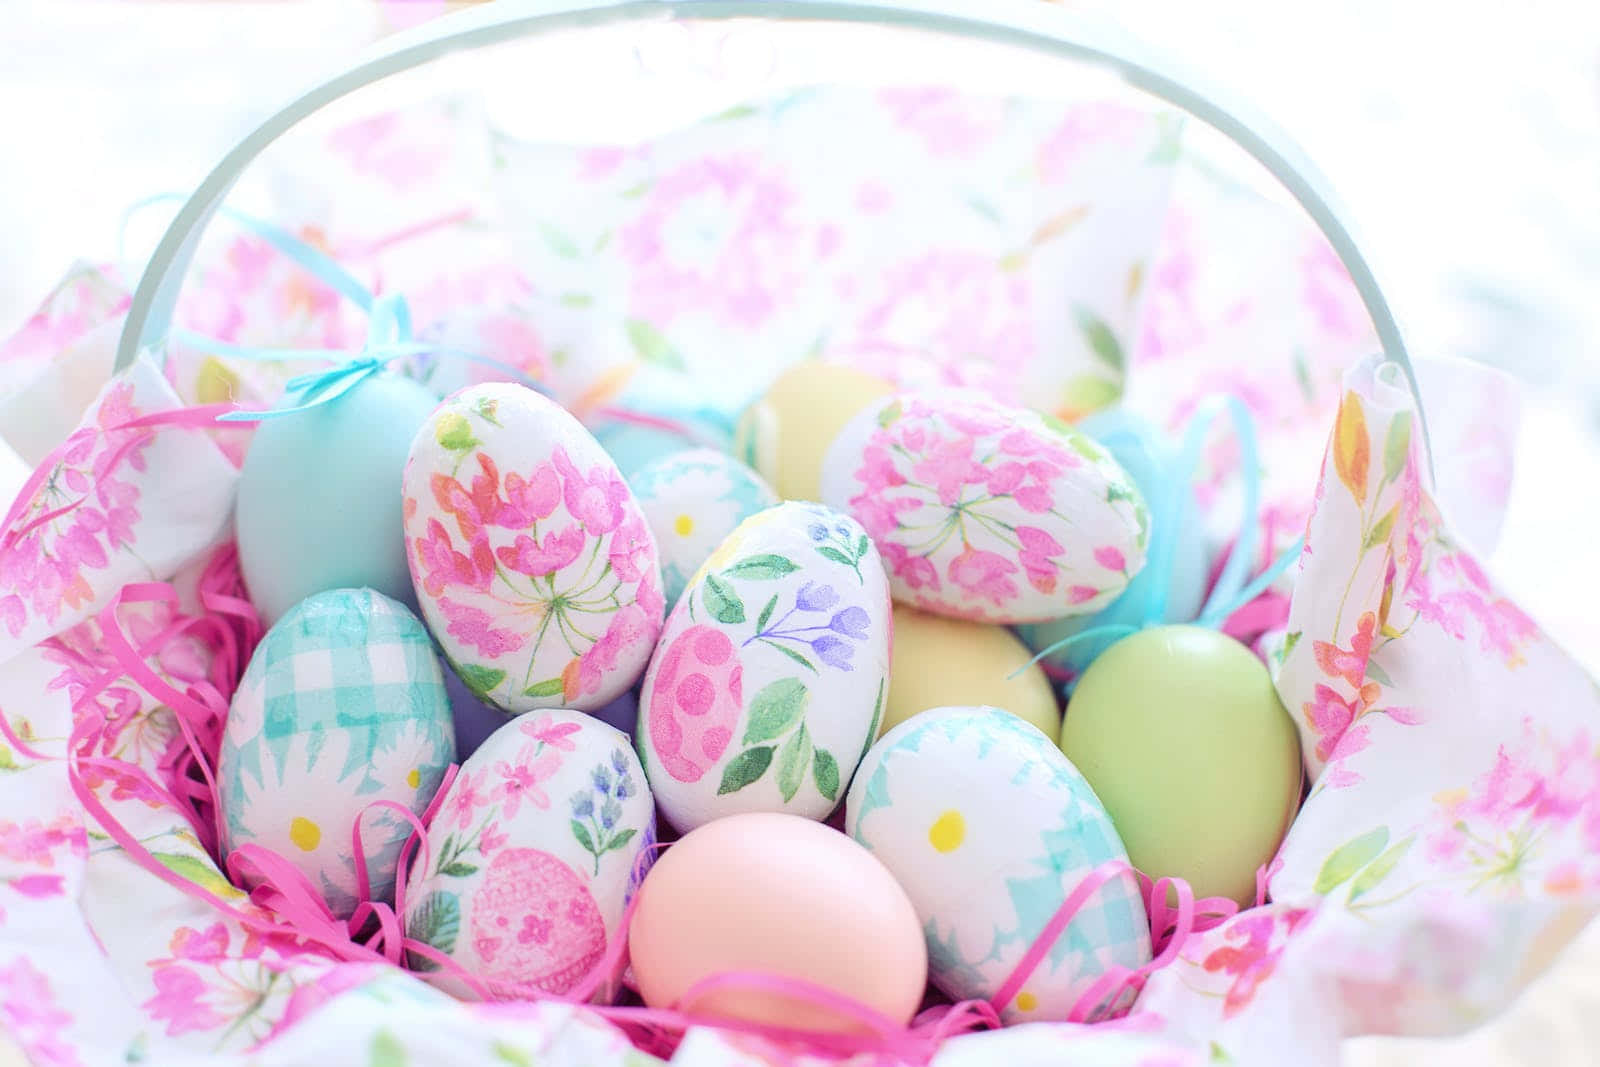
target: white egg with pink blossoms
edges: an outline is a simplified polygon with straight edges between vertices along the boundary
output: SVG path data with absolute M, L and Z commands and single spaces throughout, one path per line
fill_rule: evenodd
M 1117 597 L 1144 565 L 1149 523 L 1147 508 L 1132 480 L 1103 447 L 1059 420 L 962 391 L 936 390 L 888 396 L 853 417 L 830 446 L 823 467 L 822 502 L 853 516 L 871 535 L 884 561 L 895 600 L 933 612 L 976 621 L 1006 624 L 1042 621 L 1098 611 Z
M 574 417 L 544 396 L 519 385 L 496 383 L 471 387 L 451 396 L 430 416 L 413 441 L 403 483 L 407 556 L 423 617 L 462 681 L 480 697 L 512 713 L 546 706 L 590 710 L 602 707 L 632 686 L 644 669 L 662 627 L 664 606 L 656 545 L 643 514 L 613 461 Z

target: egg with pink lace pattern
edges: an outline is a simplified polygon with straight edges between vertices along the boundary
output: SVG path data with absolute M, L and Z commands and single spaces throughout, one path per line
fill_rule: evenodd
M 822 502 L 853 516 L 870 534 L 882 555 L 895 600 L 932 612 L 975 621 L 1008 624 L 1043 621 L 1097 611 L 1116 598 L 1145 564 L 1149 522 L 1147 508 L 1132 479 L 1099 444 L 1051 416 L 999 404 L 979 394 L 952 389 L 898 394 L 871 405 L 851 420 L 830 446 L 823 469 Z
M 659 633 L 665 608 L 655 539 L 616 465 L 574 417 L 535 391 L 513 384 L 484 384 L 455 393 L 433 412 L 414 438 L 403 481 L 406 552 L 419 604 L 426 621 L 461 680 L 478 696 L 511 713 L 545 706 L 598 710 L 632 686 L 643 670 Z

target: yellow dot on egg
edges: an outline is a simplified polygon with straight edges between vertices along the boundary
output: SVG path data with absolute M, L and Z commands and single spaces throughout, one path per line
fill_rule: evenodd
M 1036 1009 L 1038 1003 L 1037 998 L 1032 992 L 1024 991 L 1017 995 L 1015 1002 L 1018 1009 L 1024 1012 L 1030 1012 Z
M 320 843 L 321 833 L 320 827 L 314 822 L 304 817 L 298 816 L 292 820 L 289 835 L 293 844 L 303 851 L 309 852 L 315 850 Z
M 680 536 L 687 537 L 693 532 L 694 526 L 694 522 L 691 516 L 687 514 L 681 514 L 674 520 L 674 530 Z
M 420 785 L 420 768 L 413 768 L 406 774 L 406 780 L 409 787 L 414 790 L 418 789 Z
M 930 827 L 928 835 L 930 843 L 937 851 L 944 853 L 952 852 L 962 844 L 965 834 L 965 825 L 963 816 L 957 810 L 946 810 Z

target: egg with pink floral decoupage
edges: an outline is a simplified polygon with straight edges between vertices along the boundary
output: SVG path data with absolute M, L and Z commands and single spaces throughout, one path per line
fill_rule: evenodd
M 871 540 L 857 521 L 820 505 L 791 501 L 750 516 L 720 544 L 688 584 L 668 620 L 641 689 L 636 743 L 660 811 L 674 827 L 685 832 L 721 816 L 758 811 L 785 812 L 820 820 L 832 813 L 876 733 L 885 706 L 892 627 L 887 577 Z
M 1008 624 L 1042 621 L 1095 612 L 1116 598 L 1145 564 L 1149 522 L 1147 508 L 1132 479 L 1100 444 L 1048 415 L 1002 405 L 982 395 L 960 390 L 932 390 L 891 396 L 869 406 L 850 421 L 829 446 L 822 477 L 822 502 L 852 515 L 870 533 L 882 556 L 895 600 L 932 612 L 975 621 Z
M 435 985 L 458 995 L 512 997 L 568 993 L 599 966 L 648 867 L 655 839 L 654 804 L 626 735 L 585 714 L 560 710 L 528 712 L 502 725 L 463 765 L 444 795 L 428 833 L 427 846 L 407 876 L 402 918 L 407 938 L 423 947 L 410 949 L 410 967 Z M 601 1000 L 615 991 L 609 975 L 601 984 Z
M 550 706 L 594 711 L 632 687 L 645 667 L 660 631 L 665 609 L 656 544 L 642 512 L 614 463 L 572 415 L 535 391 L 514 384 L 494 383 L 470 387 L 449 397 L 425 422 L 413 441 L 404 477 L 403 507 L 407 554 L 421 611 L 457 675 L 473 693 L 509 713 Z

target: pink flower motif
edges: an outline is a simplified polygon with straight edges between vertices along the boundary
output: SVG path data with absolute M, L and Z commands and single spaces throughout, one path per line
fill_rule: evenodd
M 806 251 L 816 237 L 792 218 L 796 196 L 783 176 L 754 151 L 697 157 L 655 179 L 638 217 L 623 226 L 618 237 L 622 255 L 633 266 L 632 309 L 635 317 L 660 327 L 685 314 L 708 314 L 718 322 L 750 330 L 765 325 L 806 279 Z
M 26 610 L 19 596 L 11 594 L 0 598 L 0 619 L 5 625 L 11 637 L 15 637 L 19 635 L 26 621 Z
M 523 716 L 530 721 L 521 722 L 519 729 L 540 744 L 566 752 L 576 751 L 576 745 L 570 737 L 581 729 L 580 724 L 573 722 L 557 722 L 550 714 L 535 716 Z
M 483 610 L 456 602 L 444 596 L 437 605 L 448 621 L 447 632 L 461 640 L 466 645 L 477 649 L 488 658 L 493 659 L 523 647 L 526 636 L 509 630 L 495 628 L 493 624 L 496 620 Z
M 1375 613 L 1369 611 L 1362 614 L 1358 621 L 1356 632 L 1352 635 L 1350 650 L 1345 650 L 1332 643 L 1318 640 L 1313 643 L 1315 659 L 1324 674 L 1330 677 L 1343 678 L 1353 689 L 1358 689 L 1363 685 L 1377 624 Z
M 654 644 L 659 633 L 659 624 L 636 603 L 624 607 L 613 614 L 605 632 L 600 639 L 579 657 L 578 695 L 596 692 L 600 689 L 607 673 L 615 670 L 622 653 L 629 648 Z
M 951 581 L 973 595 L 987 599 L 1000 606 L 1017 595 L 1017 586 L 1007 576 L 1017 571 L 1017 565 L 996 553 L 968 547 L 950 561 L 946 574 Z
M 984 483 L 987 478 L 988 471 L 973 458 L 974 440 L 969 436 L 961 436 L 953 439 L 935 442 L 923 451 L 924 458 L 912 466 L 911 475 L 921 484 L 934 489 L 942 506 L 951 507 L 960 501 L 962 488 L 969 483 Z
M 174 958 L 198 962 L 215 962 L 226 958 L 230 937 L 228 930 L 220 921 L 208 927 L 204 932 L 185 926 L 179 928 L 172 937 L 169 948 Z
M 480 836 L 479 849 L 485 855 L 493 854 L 506 844 L 509 839 L 508 835 L 501 832 L 497 822 L 490 822 L 484 827 Z
M 30 1061 L 43 1067 L 79 1067 L 81 1062 L 76 1053 L 61 1037 L 73 1020 L 71 1014 L 61 1008 L 48 977 L 25 958 L 20 958 L 0 970 L 0 1022 L 27 1054 Z
M 867 491 L 850 499 L 851 513 L 873 539 L 880 540 L 887 537 L 900 527 L 902 513 L 914 513 L 923 507 L 922 502 L 912 496 L 906 495 L 895 496 Z
M 489 795 L 483 790 L 488 774 L 487 768 L 474 775 L 462 768 L 453 783 L 450 797 L 447 803 L 447 819 L 453 818 L 461 831 L 468 829 L 476 813 L 490 802 Z
M 567 509 L 590 536 L 600 536 L 614 531 L 623 520 L 625 503 L 630 499 L 627 488 L 613 467 L 607 464 L 597 464 L 591 467 L 586 477 L 576 469 L 563 446 L 558 446 L 553 453 L 553 461 L 564 482 L 564 495 Z
M 635 601 L 650 619 L 661 619 L 665 609 L 664 596 L 653 575 L 645 573 L 641 577 L 635 593 Z
M 424 589 L 431 596 L 439 596 L 450 586 L 461 585 L 480 592 L 487 592 L 494 575 L 494 561 L 487 538 L 481 534 L 471 545 L 471 556 L 456 552 L 446 529 L 437 519 L 429 519 L 425 537 L 414 540 L 416 558 L 421 568 Z
M 868 493 L 880 493 L 887 489 L 903 486 L 906 480 L 896 465 L 894 457 L 886 446 L 875 441 L 865 449 L 862 466 L 854 475 Z M 914 446 L 908 443 L 907 447 L 915 451 L 921 448 L 920 443 Z
M 1004 103 L 941 87 L 924 88 L 886 89 L 879 92 L 878 98 L 888 111 L 896 125 L 916 136 L 930 155 L 937 157 L 966 157 L 980 150 L 993 139 L 1003 127 L 1005 119 Z
M 1330 760 L 1339 741 L 1354 722 L 1363 708 L 1355 701 L 1347 701 L 1341 698 L 1337 691 L 1324 684 L 1317 684 L 1314 691 L 1314 699 L 1303 704 L 1303 715 L 1318 738 L 1316 757 L 1325 762 Z
M 1093 555 L 1097 563 L 1108 570 L 1120 572 L 1126 570 L 1126 561 L 1122 552 L 1114 546 L 1101 546 L 1094 550 Z
M 936 591 L 942 588 L 937 570 L 927 558 L 909 553 L 903 545 L 891 542 L 880 545 L 880 554 L 892 573 L 902 580 L 912 589 L 928 588 Z
M 581 527 L 569 525 L 563 530 L 546 534 L 542 542 L 537 542 L 525 534 L 518 536 L 511 546 L 499 548 L 495 553 L 503 565 L 511 569 L 530 576 L 539 577 L 560 571 L 576 560 L 588 541 Z
M 1021 546 L 1019 558 L 1030 583 L 1042 593 L 1054 593 L 1057 583 L 1057 569 L 1051 558 L 1062 553 L 1064 549 L 1048 532 L 1033 526 L 1019 526 L 1014 530 Z
M 1200 965 L 1209 973 L 1223 972 L 1236 978 L 1224 997 L 1223 1015 L 1225 1019 L 1234 1017 L 1248 1006 L 1261 984 L 1271 976 L 1284 951 L 1286 939 L 1305 923 L 1313 913 L 1310 909 L 1288 909 L 1279 914 L 1265 908 L 1245 912 L 1231 922 L 1222 937 L 1228 944 L 1209 953 Z M 1275 948 L 1270 946 L 1281 918 L 1283 938 Z
M 1021 486 L 1014 491 L 1013 497 L 1022 509 L 1032 514 L 1043 514 L 1049 512 L 1054 506 L 1053 494 L 1049 486 L 1036 481 Z
M 63 878 L 59 875 L 28 875 L 9 880 L 10 887 L 28 898 L 41 899 L 64 895 L 65 891 Z
M 550 464 L 540 464 L 526 480 L 517 472 L 507 473 L 505 480 L 506 503 L 499 507 L 495 517 L 496 524 L 507 529 L 525 529 L 536 521 L 548 517 L 561 501 L 561 485 L 559 476 Z
M 168 1021 L 164 1032 L 173 1037 L 186 1033 L 212 1029 L 227 1022 L 227 1017 L 212 1008 L 203 998 L 211 990 L 198 974 L 180 965 L 173 964 L 161 967 L 154 972 L 153 979 L 157 993 L 140 1005 L 155 1019 Z
M 613 536 L 610 544 L 608 558 L 614 572 L 625 582 L 637 582 L 644 576 L 654 554 L 654 541 L 641 513 L 632 510 Z
M 502 779 L 492 795 L 503 803 L 503 813 L 506 818 L 515 818 L 523 798 L 539 809 L 549 809 L 550 799 L 539 785 L 554 775 L 561 765 L 562 757 L 554 752 L 547 752 L 535 758 L 533 745 L 529 744 L 519 750 L 514 763 L 499 761 L 495 769 Z
M 1085 603 L 1093 600 L 1100 595 L 1100 590 L 1092 586 L 1074 585 L 1069 591 L 1069 602 L 1075 605 Z

